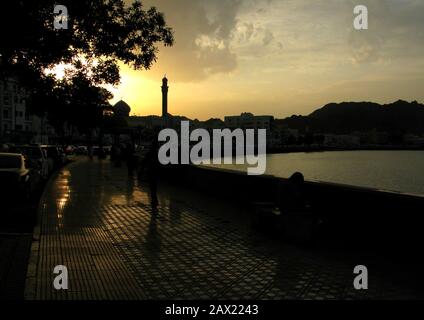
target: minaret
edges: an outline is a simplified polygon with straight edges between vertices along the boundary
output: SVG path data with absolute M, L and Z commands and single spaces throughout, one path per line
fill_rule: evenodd
M 168 96 L 168 80 L 165 75 L 163 79 L 162 80 L 162 117 L 166 117 L 168 114 L 168 99 L 167 94 Z

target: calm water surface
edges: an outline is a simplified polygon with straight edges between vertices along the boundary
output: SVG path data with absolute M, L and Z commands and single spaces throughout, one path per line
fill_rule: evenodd
M 307 180 L 313 180 L 340 183 L 345 184 L 424 195 L 424 151 L 338 151 L 336 152 L 322 152 L 278 154 L 267 155 L 267 167 L 266 174 L 282 177 L 288 177 L 293 173 L 297 171 L 302 172 Z M 245 171 L 246 165 L 212 165 L 212 166 Z

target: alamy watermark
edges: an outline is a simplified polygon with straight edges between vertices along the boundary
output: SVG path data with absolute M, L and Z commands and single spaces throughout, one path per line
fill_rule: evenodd
M 181 121 L 180 138 L 177 131 L 173 129 L 167 128 L 160 131 L 158 138 L 159 142 L 165 142 L 159 149 L 158 156 L 159 162 L 164 165 L 173 164 L 211 164 L 246 164 L 250 165 L 247 169 L 248 175 L 260 175 L 265 173 L 266 167 L 266 129 L 236 129 L 232 130 L 228 129 L 212 129 L 212 138 L 210 132 L 205 129 L 198 128 L 190 132 L 189 121 Z M 195 144 L 190 147 L 191 141 Z
M 63 29 L 68 29 L 68 18 L 69 18 L 68 14 L 68 10 L 66 6 L 62 5 L 56 5 L 54 8 L 53 13 L 55 14 L 53 23 L 54 29 L 58 30 Z
M 53 271 L 54 274 L 58 274 L 55 278 L 53 282 L 53 287 L 57 290 L 67 290 L 68 288 L 68 270 L 66 266 L 62 265 L 56 265 Z
M 358 265 L 354 267 L 353 273 L 358 275 L 354 278 L 353 285 L 356 290 L 367 290 L 368 288 L 368 270 L 366 266 L 362 265 Z
M 364 5 L 358 5 L 354 7 L 353 12 L 355 16 L 353 23 L 354 29 L 357 30 L 368 30 L 368 8 Z

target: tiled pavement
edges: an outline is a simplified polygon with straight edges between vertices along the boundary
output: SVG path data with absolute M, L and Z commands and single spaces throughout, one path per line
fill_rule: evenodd
M 23 298 L 25 285 L 25 276 L 27 265 L 27 261 L 32 238 L 32 234 L 24 233 L 0 233 L 0 300 L 20 300 Z
M 417 298 L 417 293 L 409 287 L 404 288 L 370 268 L 370 290 L 357 291 L 353 289 L 353 267 L 362 262 L 340 254 L 328 254 L 284 244 L 252 229 L 244 209 L 193 191 L 159 183 L 159 206 L 157 212 L 152 212 L 147 191 L 143 184 L 127 177 L 125 168 L 114 168 L 108 160 L 103 162 L 79 160 L 62 169 L 48 184 L 40 204 L 40 223 L 36 229 L 28 271 L 26 299 L 231 299 L 326 299 Z M 53 268 L 57 265 L 65 265 L 68 269 L 69 289 L 57 291 L 53 287 Z

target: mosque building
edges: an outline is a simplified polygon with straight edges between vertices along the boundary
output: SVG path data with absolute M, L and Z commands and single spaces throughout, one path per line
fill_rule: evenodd
M 177 124 L 179 125 L 181 120 L 189 120 L 185 117 L 173 116 L 168 112 L 168 80 L 166 76 L 162 79 L 161 93 L 162 91 L 162 115 L 160 116 L 155 115 L 143 116 L 130 116 L 131 108 L 125 101 L 121 100 L 116 103 L 113 107 L 114 114 L 124 118 L 127 122 L 130 128 L 144 128 L 148 129 L 168 127 L 172 127 Z

